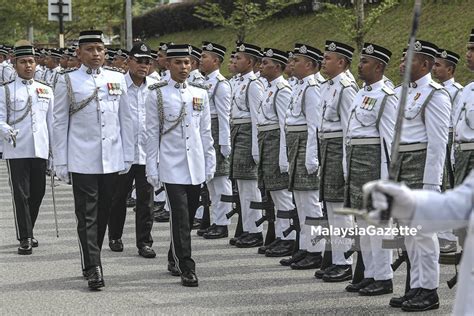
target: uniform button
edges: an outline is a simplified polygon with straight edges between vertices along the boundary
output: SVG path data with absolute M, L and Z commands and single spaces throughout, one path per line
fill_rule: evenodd
M 99 101 L 102 101 L 102 98 L 100 98 Z
M 103 127 L 106 125 L 103 123 L 102 126 Z
M 186 138 L 187 139 L 189 139 L 188 135 Z
M 189 148 L 187 148 L 187 151 L 189 151 Z
M 186 127 L 189 127 L 189 124 L 186 124 Z
M 104 140 L 105 140 L 105 136 L 104 138 L 101 139 Z
M 100 112 L 105 113 L 105 111 L 103 110 Z

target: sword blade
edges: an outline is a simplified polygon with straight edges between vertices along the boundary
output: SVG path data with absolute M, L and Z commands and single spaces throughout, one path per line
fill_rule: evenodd
M 53 212 L 55 221 L 55 225 L 57 238 L 59 238 L 59 234 L 58 223 L 56 206 L 55 197 L 55 190 L 54 188 L 55 184 L 54 177 L 54 173 L 55 172 L 51 171 L 51 186 L 52 192 L 53 208 Z

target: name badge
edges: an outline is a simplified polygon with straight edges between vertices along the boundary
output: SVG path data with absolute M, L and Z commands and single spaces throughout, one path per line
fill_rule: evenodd
M 107 83 L 107 87 L 108 89 L 109 95 L 121 95 L 122 92 L 120 87 L 120 83 Z
M 198 111 L 202 111 L 203 109 L 203 99 L 201 98 L 193 97 L 193 110 Z

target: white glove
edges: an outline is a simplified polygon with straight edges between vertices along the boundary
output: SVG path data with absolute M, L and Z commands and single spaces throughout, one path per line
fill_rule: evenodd
M 306 162 L 305 166 L 309 175 L 310 175 L 314 173 L 318 170 L 319 165 L 317 164 L 307 164 Z
M 59 166 L 55 166 L 55 173 L 57 177 L 61 180 L 65 182 L 68 182 L 69 180 L 69 174 L 68 170 L 67 165 L 57 165 Z
M 416 201 L 413 193 L 406 185 L 393 182 L 379 180 L 377 181 L 373 181 L 368 183 L 363 186 L 363 190 L 364 194 L 371 194 L 372 200 L 372 205 L 375 210 L 370 212 L 369 216 L 372 220 L 379 221 L 381 220 L 381 212 L 387 210 L 389 206 L 387 199 L 387 196 L 392 197 L 391 212 L 390 216 L 403 221 L 408 221 L 412 218 L 416 208 Z
M 256 165 L 260 164 L 259 163 L 259 155 L 253 155 L 253 159 Z
M 122 175 L 127 174 L 130 170 L 133 163 L 134 162 L 129 161 L 125 161 L 124 164 L 124 168 L 123 170 L 118 172 L 119 175 Z
M 158 175 L 154 175 L 150 176 L 147 176 L 147 182 L 153 186 L 153 187 L 157 189 L 160 188 L 160 184 L 159 177 Z
M 279 165 L 280 171 L 282 173 L 288 173 L 289 167 L 288 165 Z
M 16 139 L 19 132 L 18 128 L 17 130 L 9 129 L 4 137 L 11 146 L 15 148 L 16 146 Z
M 214 173 L 210 173 L 206 174 L 206 183 L 208 182 L 214 178 Z
M 220 151 L 222 155 L 226 158 L 228 158 L 230 156 L 231 152 L 231 146 L 229 145 L 220 145 Z
M 440 186 L 439 185 L 425 184 L 424 183 L 423 188 L 424 190 L 428 190 L 432 191 L 441 192 Z

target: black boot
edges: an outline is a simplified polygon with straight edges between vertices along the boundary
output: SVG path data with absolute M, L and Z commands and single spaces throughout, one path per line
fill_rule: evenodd
M 20 245 L 18 249 L 18 254 L 23 255 L 28 255 L 32 254 L 32 242 L 31 238 L 25 238 L 20 241 Z
M 96 266 L 91 268 L 87 271 L 88 279 L 88 285 L 90 289 L 98 289 L 105 286 L 105 285 L 102 273 L 102 269 L 100 266 Z
M 364 278 L 361 282 L 355 283 L 350 283 L 350 284 L 346 286 L 345 290 L 349 292 L 358 292 L 363 288 L 375 282 L 376 281 L 372 278 Z
M 417 294 L 421 289 L 422 288 L 412 288 L 402 296 L 400 297 L 393 297 L 390 301 L 389 305 L 393 307 L 401 307 L 404 302 L 409 300 L 416 296 Z
M 389 280 L 378 280 L 359 290 L 359 295 L 368 296 L 374 296 L 393 293 L 393 284 L 392 279 L 387 279 Z
M 301 260 L 297 262 L 295 262 L 290 265 L 291 269 L 297 270 L 314 269 L 320 268 L 322 261 L 322 257 L 321 252 L 317 252 L 313 253 L 311 252 L 307 252 L 307 255 Z
M 430 290 L 421 288 L 421 290 L 411 299 L 407 301 L 403 302 L 401 307 L 403 311 L 425 311 L 439 308 L 439 298 L 437 293 L 437 289 Z
M 291 264 L 299 261 L 303 259 L 304 259 L 307 254 L 307 251 L 305 250 L 298 250 L 297 252 L 293 254 L 290 258 L 280 260 L 280 264 L 284 266 L 291 266 Z

